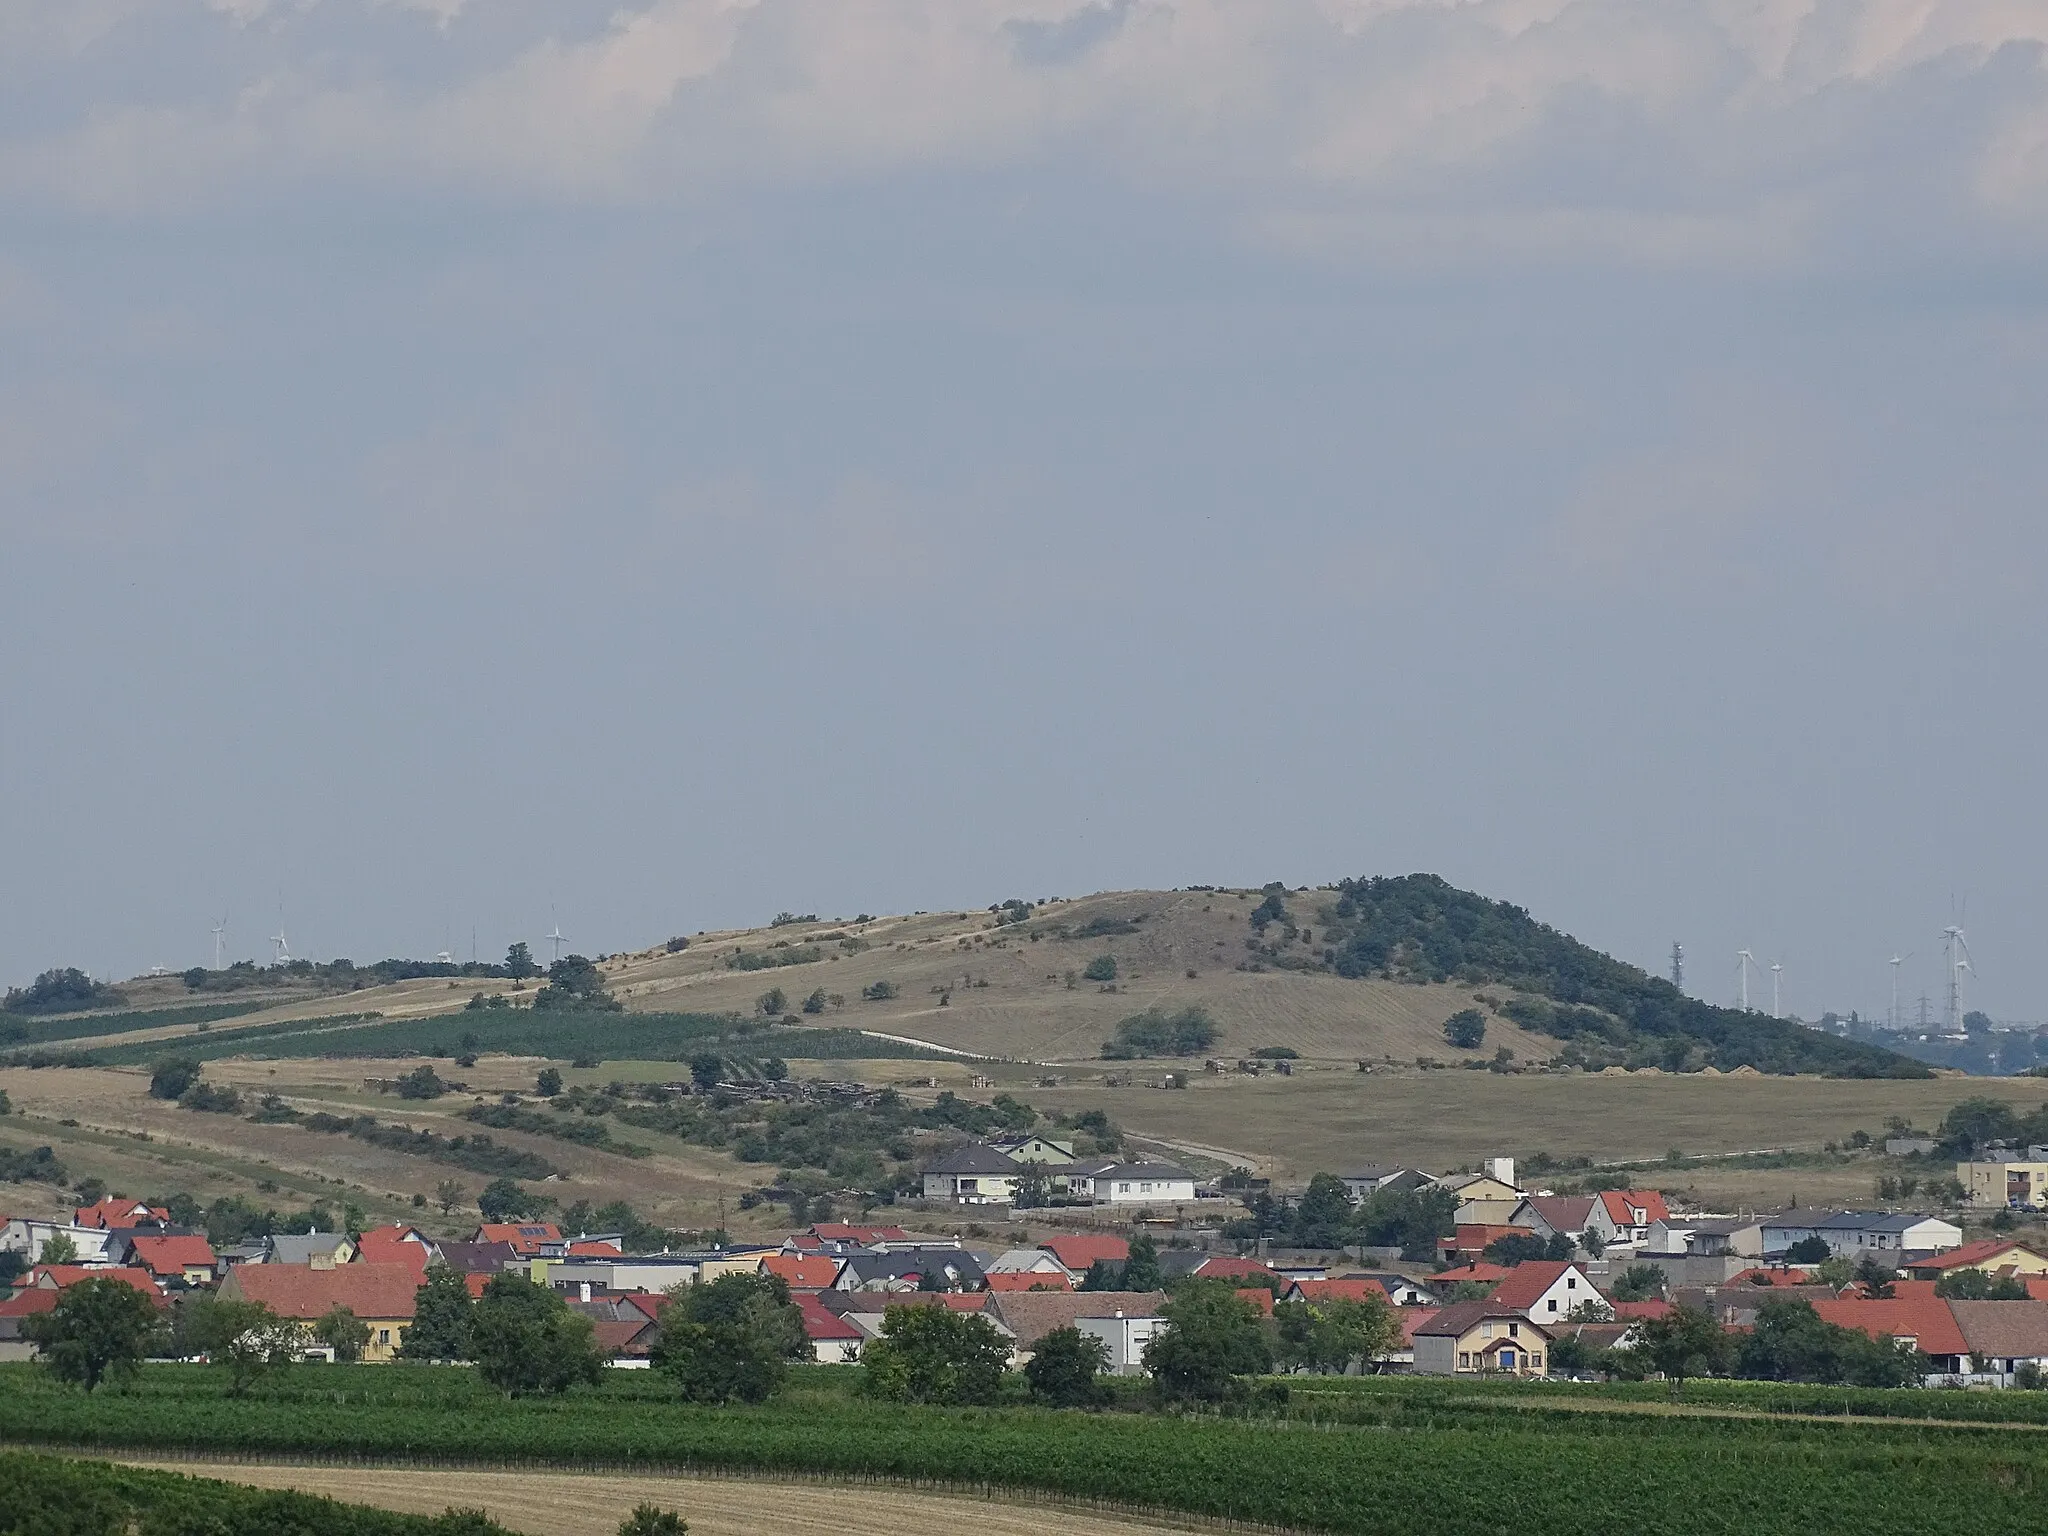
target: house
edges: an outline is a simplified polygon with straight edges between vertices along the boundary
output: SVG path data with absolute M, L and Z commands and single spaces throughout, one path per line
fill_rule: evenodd
M 1040 1248 L 1049 1254 L 1077 1281 L 1085 1277 L 1091 1266 L 1098 1261 L 1119 1265 L 1127 1261 L 1129 1252 L 1128 1241 L 1120 1236 L 1104 1234 L 1077 1234 L 1060 1236 L 1041 1241 Z
M 327 1269 L 350 1263 L 355 1257 L 355 1245 L 346 1234 L 311 1231 L 303 1234 L 272 1234 L 266 1241 L 266 1264 Z
M 1034 1134 L 993 1138 L 987 1145 L 1020 1164 L 1036 1163 L 1049 1168 L 1062 1168 L 1077 1161 L 1072 1141 L 1050 1139 Z
M 831 1287 L 838 1277 L 842 1261 L 832 1256 L 776 1253 L 763 1256 L 759 1262 L 760 1272 L 781 1278 L 792 1293 L 817 1292 Z
M 1380 1359 L 1381 1363 L 1392 1370 L 1414 1370 L 1415 1335 L 1418 1329 L 1435 1317 L 1440 1309 L 1433 1306 L 1404 1306 L 1396 1309 L 1394 1315 L 1402 1330 L 1400 1343 Z
M 1486 1173 L 1445 1176 L 1434 1181 L 1434 1187 L 1446 1190 L 1457 1196 L 1461 1204 L 1482 1200 L 1519 1201 L 1524 1193 L 1510 1182 Z
M 1591 1229 L 1600 1243 L 1611 1241 L 1614 1229 L 1600 1201 L 1590 1196 L 1577 1197 L 1546 1195 L 1527 1196 L 1512 1207 L 1506 1219 L 1508 1225 L 1525 1227 L 1538 1237 L 1546 1240 L 1561 1236 L 1579 1245 Z
M 371 1330 L 362 1358 L 368 1363 L 392 1360 L 415 1316 L 415 1297 L 419 1284 L 410 1266 L 399 1264 L 345 1263 L 323 1267 L 277 1263 L 234 1267 L 220 1284 L 219 1295 L 225 1300 L 245 1300 L 266 1303 L 278 1316 L 310 1323 L 343 1306 Z
M 984 1316 L 1004 1339 L 1010 1339 L 1010 1331 L 989 1305 L 998 1298 L 986 1292 L 962 1293 L 848 1293 L 835 1291 L 820 1294 L 814 1299 L 818 1305 L 858 1331 L 864 1340 L 881 1337 L 886 1329 L 889 1311 L 900 1307 L 942 1306 L 952 1311 Z
M 1015 1160 L 985 1144 L 967 1143 L 948 1152 L 926 1167 L 923 1176 L 924 1199 L 959 1204 L 1010 1203 L 1023 1170 Z
M 1680 1218 L 1667 1215 L 1651 1223 L 1647 1236 L 1641 1245 L 1644 1252 L 1676 1256 L 1735 1257 L 1759 1258 L 1764 1254 L 1764 1222 L 1756 1218 Z
M 1162 1291 L 1141 1292 L 1029 1292 L 997 1294 L 990 1302 L 993 1314 L 1015 1338 L 1016 1363 L 1021 1364 L 1034 1351 L 1038 1340 L 1050 1332 L 1068 1325 L 1102 1338 L 1111 1348 L 1113 1372 L 1130 1374 L 1124 1366 L 1141 1358 L 1143 1344 L 1159 1326 L 1159 1310 L 1166 1298 Z M 1098 1332 L 1082 1326 L 1085 1320 L 1096 1320 L 1103 1325 Z M 1128 1322 L 1132 1327 L 1111 1326 Z
M 1513 1268 L 1495 1287 L 1488 1304 L 1497 1309 L 1510 1310 L 1539 1322 L 1556 1322 L 1569 1316 L 1576 1308 L 1589 1301 L 1605 1306 L 1605 1301 L 1580 1265 L 1567 1261 L 1529 1261 Z
M 435 1245 L 420 1231 L 407 1225 L 395 1224 L 366 1230 L 361 1234 L 353 1262 L 402 1264 L 413 1269 L 420 1282 L 424 1283 L 426 1272 L 437 1252 Z
M 1453 1236 L 1438 1239 L 1438 1253 L 1447 1261 L 1475 1261 L 1481 1258 L 1485 1249 L 1495 1242 L 1508 1237 L 1533 1237 L 1533 1232 L 1525 1227 L 1510 1225 L 1476 1224 L 1459 1223 Z
M 2010 1386 L 2012 1374 L 2024 1364 L 2039 1370 L 2048 1369 L 2048 1302 L 2038 1300 L 2018 1301 L 1957 1301 L 1947 1303 L 1967 1344 L 1976 1371 L 2000 1374 Z
M 1526 1202 L 1522 1197 L 1509 1199 L 1475 1199 L 1462 1202 L 1454 1211 L 1454 1222 L 1458 1225 L 1508 1227 L 1522 1224 L 1515 1220 L 1516 1214 Z
M 1418 1188 L 1430 1182 L 1429 1176 L 1419 1170 L 1399 1165 L 1366 1165 L 1338 1175 L 1353 1203 L 1362 1201 L 1383 1190 L 1401 1191 Z
M 921 1252 L 865 1253 L 846 1257 L 831 1288 L 835 1291 L 874 1292 L 914 1292 L 926 1288 L 939 1291 L 979 1291 L 986 1288 L 985 1276 L 979 1265 L 963 1250 Z
M 1207 1254 L 1198 1251 L 1171 1249 L 1159 1255 L 1162 1273 L 1171 1278 L 1186 1275 L 1209 1279 L 1231 1279 L 1243 1282 L 1267 1282 L 1277 1278 L 1273 1267 L 1260 1260 L 1229 1255 Z
M 40 1261 L 44 1247 L 54 1238 L 61 1235 L 68 1240 L 78 1261 L 92 1264 L 104 1260 L 112 1234 L 109 1229 L 73 1223 L 56 1222 L 27 1217 L 12 1217 L 0 1229 L 0 1252 L 21 1253 L 31 1265 Z
M 1069 1184 L 1077 1193 L 1087 1193 L 1096 1203 L 1119 1204 L 1186 1202 L 1195 1200 L 1195 1181 L 1192 1174 L 1171 1164 L 1152 1162 L 1116 1164 L 1094 1173 L 1082 1190 L 1070 1175 Z
M 1824 1322 L 1855 1329 L 1877 1339 L 1890 1339 L 1920 1351 L 1931 1359 L 1938 1374 L 1960 1374 L 1968 1368 L 1970 1348 L 1954 1316 L 1951 1303 L 1930 1296 L 1883 1299 L 1847 1298 L 1812 1300 L 1814 1310 Z
M 1846 1256 L 1869 1252 L 1902 1260 L 1906 1255 L 1925 1255 L 1955 1249 L 1962 1243 L 1962 1230 L 1952 1222 L 1930 1215 L 1907 1213 L 1840 1212 L 1818 1229 L 1836 1253 Z
M 471 1239 L 472 1243 L 504 1243 L 511 1246 L 516 1256 L 522 1259 L 560 1257 L 566 1252 L 566 1246 L 557 1225 L 548 1222 L 531 1221 L 508 1223 L 484 1223 L 479 1226 Z
M 74 1210 L 73 1226 L 106 1230 L 147 1225 L 169 1225 L 170 1214 L 167 1208 L 151 1206 L 144 1202 L 111 1195 L 94 1204 Z
M 196 1288 L 212 1285 L 220 1268 L 216 1255 L 204 1236 L 196 1234 L 177 1235 L 132 1237 L 127 1244 L 134 1264 L 146 1271 L 160 1283 L 171 1282 L 182 1288 Z
M 1440 1297 L 1459 1285 L 1482 1285 L 1491 1288 L 1512 1272 L 1510 1267 L 1483 1261 L 1475 1261 L 1443 1270 L 1429 1277 L 1428 1283 Z
M 501 1272 L 518 1257 L 510 1243 L 494 1242 L 443 1242 L 437 1245 L 437 1252 L 442 1262 L 458 1272 L 494 1275 Z
M 1313 1303 L 1330 1300 L 1361 1302 L 1376 1300 L 1385 1304 L 1392 1304 L 1392 1299 L 1383 1283 L 1371 1277 L 1346 1277 L 1297 1280 L 1291 1283 L 1283 1295 L 1283 1300 Z
M 1169 1326 L 1155 1305 L 1137 1312 L 1118 1311 L 1108 1316 L 1083 1316 L 1075 1320 L 1074 1327 L 1084 1335 L 1102 1341 L 1106 1348 L 1108 1375 L 1137 1375 L 1143 1373 L 1145 1352 L 1154 1337 Z
M 982 1267 L 992 1280 L 997 1275 L 1030 1274 L 1067 1277 L 1068 1271 L 1054 1255 L 1042 1248 L 1019 1248 L 1007 1250 Z
M 1063 1269 L 1056 1269 L 1049 1273 L 1033 1271 L 990 1272 L 985 1276 L 989 1291 L 1013 1292 L 1044 1291 L 1073 1291 L 1076 1283 Z
M 601 1237 L 581 1237 L 567 1241 L 565 1248 L 565 1258 L 616 1258 L 624 1256 L 623 1238 L 614 1236 Z
M 1963 1185 L 1968 1203 L 1981 1208 L 2034 1210 L 2048 1204 L 2048 1162 L 2029 1158 L 2001 1158 L 1957 1163 L 1955 1177 Z
M 867 1336 L 861 1329 L 823 1307 L 812 1294 L 798 1294 L 793 1298 L 802 1316 L 805 1333 L 817 1362 L 823 1364 L 850 1364 L 858 1361 L 861 1345 Z
M 816 1223 L 792 1242 L 801 1245 L 803 1236 L 807 1236 L 818 1243 L 841 1243 L 880 1249 L 888 1243 L 912 1241 L 911 1235 L 899 1226 L 832 1223 Z
M 1547 1373 L 1546 1360 L 1550 1331 L 1521 1313 L 1486 1301 L 1447 1305 L 1416 1327 L 1413 1334 L 1414 1368 L 1418 1373 L 1444 1375 L 1476 1373 L 1543 1376 Z
M 1661 1193 L 1655 1190 L 1629 1190 L 1602 1191 L 1597 1197 L 1605 1224 L 1612 1229 L 1606 1240 L 1617 1246 L 1639 1247 L 1647 1240 L 1652 1223 L 1667 1220 L 1671 1214 Z
M 1911 1260 L 1904 1265 L 1905 1272 L 1914 1279 L 1938 1279 L 1949 1273 L 1965 1269 L 2017 1276 L 2048 1275 L 2048 1259 L 2026 1243 L 2010 1239 L 1989 1239 L 1972 1242 L 1945 1252 Z
M 1882 1145 L 1886 1157 L 1903 1157 L 1932 1154 L 1936 1150 L 1937 1140 L 1931 1136 L 1912 1134 L 1888 1136 Z

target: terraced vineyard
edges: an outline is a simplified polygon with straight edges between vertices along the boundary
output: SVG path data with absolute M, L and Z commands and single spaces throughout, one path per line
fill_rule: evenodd
M 1006 1486 L 1103 1504 L 1335 1532 L 1580 1532 L 1590 1520 L 1638 1533 L 1867 1532 L 1871 1509 L 1902 1526 L 1941 1521 L 1966 1508 L 1973 1532 L 2037 1532 L 2048 1479 L 2048 1435 L 2017 1425 L 1833 1423 L 1771 1415 L 1689 1418 L 1639 1411 L 1569 1412 L 1552 1392 L 1460 1391 L 1439 1382 L 1396 1382 L 1338 1396 L 1348 1411 L 1326 1415 L 1313 1393 L 1256 1418 L 1057 1413 L 1020 1406 L 978 1410 L 881 1408 L 848 1395 L 846 1375 L 812 1371 L 782 1402 L 757 1410 L 699 1410 L 668 1401 L 660 1378 L 614 1379 L 595 1391 L 550 1401 L 496 1399 L 462 1369 L 299 1368 L 239 1401 L 208 1370 L 157 1366 L 129 1393 L 88 1398 L 55 1388 L 21 1367 L 0 1370 L 0 1437 L 58 1444 L 392 1460 L 627 1468 L 698 1467 L 964 1487 Z M 1586 1396 L 1626 1410 L 1626 1397 Z

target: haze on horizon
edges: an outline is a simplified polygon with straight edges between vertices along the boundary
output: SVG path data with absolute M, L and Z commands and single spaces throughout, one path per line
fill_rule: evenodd
M 206 962 L 223 911 L 232 955 L 264 957 L 281 917 L 297 953 L 367 959 L 539 941 L 552 922 L 593 953 L 794 911 L 878 913 L 1119 888 L 1436 871 L 1660 973 L 1681 938 L 1692 992 L 1730 1002 L 1739 947 L 1785 965 L 1787 1009 L 1885 1011 L 1891 954 L 1940 1006 L 1939 930 L 1968 902 L 1973 1005 L 2001 1018 L 2048 1018 L 2043 575 L 2048 569 L 2048 11 L 1985 0 L 1662 0 L 1105 0 L 630 0 L 542 5 L 526 0 L 0 0 L 0 984 L 64 963 L 111 975 Z

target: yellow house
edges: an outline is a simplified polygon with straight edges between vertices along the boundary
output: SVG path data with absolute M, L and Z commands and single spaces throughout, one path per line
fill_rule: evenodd
M 1523 1198 L 1523 1192 L 1499 1178 L 1487 1173 L 1449 1176 L 1436 1181 L 1436 1187 L 1450 1191 L 1457 1196 L 1461 1206 L 1479 1203 L 1504 1202 L 1510 1210 Z
M 369 1328 L 369 1338 L 361 1358 L 366 1364 L 392 1361 L 415 1317 L 415 1298 L 420 1282 L 411 1265 L 359 1263 L 327 1268 L 266 1263 L 235 1266 L 218 1288 L 222 1298 L 262 1302 L 280 1317 L 310 1325 L 340 1306 Z
M 1414 1371 L 1429 1374 L 1494 1374 L 1545 1377 L 1550 1340 L 1548 1331 L 1522 1314 L 1488 1301 L 1448 1305 L 1413 1332 Z
M 2048 1276 L 2048 1258 L 2021 1242 L 2009 1239 L 1988 1239 L 1976 1241 L 1906 1266 L 1906 1273 L 1913 1279 L 1938 1279 L 1947 1274 L 1966 1269 L 2015 1276 Z
M 2026 1161 L 1978 1162 L 1957 1163 L 1956 1178 L 1964 1187 L 1970 1204 L 1976 1207 L 1998 1209 L 2048 1207 L 2048 1162 Z

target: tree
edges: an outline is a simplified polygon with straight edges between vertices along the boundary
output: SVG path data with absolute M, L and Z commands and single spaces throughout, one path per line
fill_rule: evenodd
M 685 1401 L 714 1404 L 767 1401 L 782 1384 L 789 1361 L 808 1358 L 811 1352 L 799 1309 L 792 1304 L 786 1281 L 771 1274 L 727 1274 L 707 1284 L 684 1284 L 672 1290 L 659 1318 L 659 1333 L 651 1351 L 651 1364 L 674 1379 Z
M 1890 1299 L 1894 1294 L 1893 1285 L 1897 1272 L 1893 1267 L 1885 1264 L 1873 1254 L 1865 1253 L 1856 1264 L 1853 1271 L 1853 1279 L 1863 1286 L 1868 1296 L 1878 1299 Z
M 37 1348 L 42 1365 L 59 1379 L 80 1384 L 89 1395 L 108 1376 L 125 1377 L 135 1372 L 162 1327 L 154 1302 L 139 1289 L 115 1278 L 86 1279 L 63 1289 L 53 1311 L 24 1318 L 23 1333 Z
M 431 1264 L 424 1282 L 415 1292 L 415 1319 L 404 1335 L 398 1353 L 402 1359 L 414 1360 L 465 1360 L 471 1357 L 470 1323 L 473 1304 L 464 1276 L 443 1263 Z
M 1038 1339 L 1031 1359 L 1023 1367 L 1033 1398 L 1056 1408 L 1089 1407 L 1102 1401 L 1106 1394 L 1098 1378 L 1109 1366 L 1109 1350 L 1104 1340 L 1081 1332 L 1071 1325 L 1051 1330 Z
M 548 983 L 536 993 L 533 1006 L 537 1009 L 571 1008 L 617 1010 L 622 1006 L 605 991 L 603 973 L 587 957 L 572 954 L 554 962 L 548 968 Z
M 2015 1276 L 2000 1274 L 1994 1275 L 1978 1269 L 1963 1268 L 1951 1271 L 1941 1276 L 1935 1284 L 1935 1295 L 1943 1299 L 1960 1300 L 2029 1300 L 2030 1294 L 2025 1284 Z
M 1812 1265 L 1821 1263 L 1832 1257 L 1833 1251 L 1824 1238 L 1813 1236 L 1797 1241 L 1789 1246 L 1785 1253 L 1786 1263 L 1797 1265 Z
M 687 1536 L 689 1526 L 680 1514 L 663 1510 L 651 1502 L 642 1502 L 635 1507 L 632 1513 L 618 1528 L 618 1536 Z
M 1294 1212 L 1293 1240 L 1297 1246 L 1312 1248 L 1340 1248 L 1349 1240 L 1350 1228 L 1355 1213 L 1343 1181 L 1328 1173 L 1317 1173 L 1311 1179 Z
M 231 1396 L 242 1397 L 263 1373 L 294 1361 L 305 1346 L 306 1328 L 297 1321 L 279 1317 L 266 1303 L 209 1295 L 188 1299 L 181 1321 L 187 1336 L 213 1363 L 229 1370 Z
M 448 1178 L 438 1182 L 435 1188 L 434 1200 L 444 1217 L 449 1216 L 456 1207 L 464 1203 L 466 1196 L 466 1188 L 459 1180 Z
M 164 1100 L 178 1101 L 198 1080 L 202 1071 L 201 1063 L 189 1057 L 166 1057 L 156 1062 L 152 1069 L 149 1091 L 151 1097 Z
M 1635 1264 L 1627 1267 L 1611 1288 L 1613 1300 L 1622 1302 L 1660 1299 L 1663 1295 L 1666 1283 L 1665 1271 L 1655 1264 Z
M 1387 1303 L 1375 1295 L 1363 1300 L 1335 1297 L 1313 1302 L 1299 1301 L 1280 1303 L 1275 1309 L 1280 1363 L 1320 1373 L 1346 1373 L 1355 1361 L 1364 1366 L 1392 1352 L 1401 1343 L 1402 1327 Z
M 1369 1196 L 1358 1209 L 1354 1229 L 1360 1241 L 1372 1245 L 1399 1245 L 1405 1259 L 1416 1262 L 1435 1258 L 1437 1239 L 1453 1234 L 1458 1200 L 1454 1193 L 1437 1187 L 1422 1189 L 1382 1189 Z
M 1096 982 L 1107 982 L 1114 981 L 1118 974 L 1118 962 L 1112 954 L 1102 954 L 1091 959 L 1082 970 L 1084 979 Z
M 18 1013 L 44 1013 L 77 1011 L 122 1002 L 122 995 L 113 988 L 93 981 L 89 975 L 74 967 L 52 968 L 39 974 L 27 989 L 9 988 L 0 1000 L 0 1010 Z
M 371 1332 L 369 1325 L 359 1320 L 349 1307 L 338 1305 L 312 1323 L 310 1332 L 315 1341 L 331 1349 L 336 1363 L 354 1363 L 360 1360 L 369 1343 Z
M 0 1118 L 12 1113 L 11 1101 L 4 1089 L 0 1089 Z
M 863 987 L 861 995 L 867 1001 L 883 1001 L 895 999 L 899 992 L 894 981 L 878 980 Z
M 478 1198 L 479 1211 L 486 1222 L 497 1223 L 519 1220 L 534 1220 L 553 1207 L 553 1199 L 527 1191 L 509 1177 L 501 1177 L 490 1181 Z
M 723 1079 L 725 1066 L 723 1058 L 715 1052 L 703 1052 L 690 1057 L 689 1068 L 693 1082 L 700 1092 L 709 1093 Z
M 56 1232 L 44 1240 L 37 1259 L 38 1264 L 49 1265 L 66 1265 L 76 1263 L 78 1258 L 75 1242 L 68 1233 Z
M 1890 1339 L 1874 1339 L 1857 1330 L 1826 1324 L 1804 1298 L 1774 1298 L 1763 1303 L 1751 1332 L 1742 1339 L 1735 1353 L 1736 1374 L 1751 1379 L 1872 1386 L 1901 1386 L 1914 1384 L 1924 1372 L 1924 1360 L 1913 1350 Z
M 551 1066 L 541 1069 L 537 1076 L 535 1089 L 540 1097 L 553 1098 L 563 1091 L 563 1080 L 559 1070 Z
M 1130 1241 L 1126 1260 L 1120 1277 L 1120 1288 L 1125 1291 L 1146 1292 L 1162 1289 L 1163 1281 L 1156 1244 L 1148 1234 L 1141 1234 Z
M 540 968 L 534 960 L 528 942 L 518 941 L 509 946 L 503 966 L 510 977 L 523 980 L 539 974 Z
M 509 1395 L 560 1394 L 574 1384 L 599 1380 L 605 1364 L 596 1347 L 591 1319 L 569 1309 L 558 1292 L 515 1275 L 502 1274 L 493 1277 L 472 1309 L 469 1329 L 471 1348 L 481 1378 Z
M 1711 1375 L 1725 1368 L 1729 1355 L 1729 1337 L 1710 1314 L 1698 1308 L 1680 1305 L 1663 1315 L 1641 1320 L 1636 1326 L 1631 1352 L 1671 1382 L 1672 1397 L 1680 1395 L 1686 1378 Z
M 881 1337 L 868 1345 L 863 1354 L 864 1386 L 871 1395 L 887 1400 L 932 1404 L 961 1405 L 993 1402 L 998 1395 L 1010 1351 L 988 1319 L 935 1304 L 887 1307 Z
M 1460 1050 L 1477 1050 L 1483 1043 L 1486 1032 L 1486 1018 L 1478 1009 L 1468 1008 L 1456 1012 L 1445 1021 L 1442 1030 L 1446 1043 Z
M 105 1198 L 108 1192 L 104 1181 L 96 1177 L 88 1177 L 75 1183 L 73 1187 L 73 1205 L 83 1207 L 95 1205 Z
M 1833 1256 L 1814 1267 L 1814 1280 L 1838 1290 L 1854 1281 L 1856 1277 L 1855 1269 L 1845 1257 Z
M 1167 1402 L 1217 1402 L 1244 1394 L 1243 1377 L 1269 1371 L 1273 1356 L 1260 1312 L 1227 1281 L 1198 1281 L 1184 1289 L 1161 1308 L 1168 1327 L 1155 1334 L 1145 1349 L 1144 1364 L 1160 1397 Z
M 423 1064 L 399 1078 L 397 1082 L 397 1092 L 401 1098 L 411 1100 L 431 1100 L 444 1095 L 450 1091 L 447 1083 L 440 1079 L 430 1064 Z
M 1050 1204 L 1052 1189 L 1050 1177 L 1043 1163 L 1031 1162 L 1024 1165 L 1024 1170 L 1016 1184 L 1013 1196 L 1013 1208 L 1018 1210 L 1042 1208 Z
M 827 1005 L 827 993 L 822 987 L 815 990 L 804 998 L 801 1007 L 803 1013 L 809 1015 L 823 1014 Z
M 1077 1289 L 1084 1292 L 1107 1292 L 1121 1289 L 1118 1269 L 1105 1259 L 1099 1258 L 1092 1260 Z
M 785 993 L 781 987 L 773 987 L 759 996 L 756 1001 L 756 1010 L 766 1016 L 780 1016 L 788 1011 L 788 1001 Z

